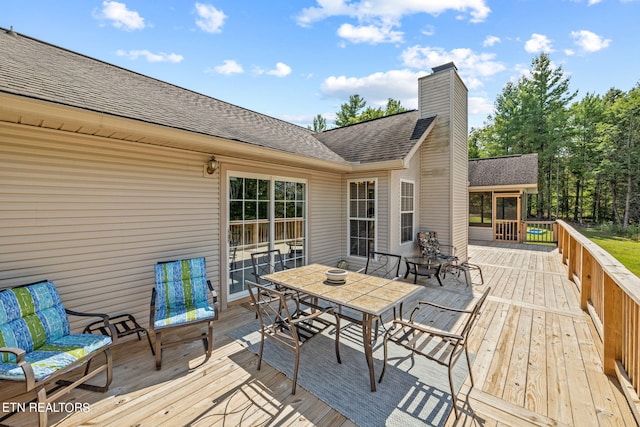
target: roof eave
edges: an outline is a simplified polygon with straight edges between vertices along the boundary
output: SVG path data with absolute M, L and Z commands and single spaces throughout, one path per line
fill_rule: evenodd
M 476 186 L 469 186 L 468 189 L 470 191 L 478 191 L 476 192 L 485 191 L 520 191 L 527 190 L 530 194 L 529 190 L 533 190 L 537 191 L 537 183 L 532 184 L 522 184 L 500 185 Z
M 266 162 L 293 165 L 311 169 L 343 173 L 352 172 L 354 165 L 350 163 L 327 160 L 282 151 L 245 142 L 207 135 L 102 113 L 7 93 L 0 93 L 0 121 L 4 121 L 84 134 L 98 135 L 104 137 L 140 143 L 183 149 L 215 155 L 238 157 Z

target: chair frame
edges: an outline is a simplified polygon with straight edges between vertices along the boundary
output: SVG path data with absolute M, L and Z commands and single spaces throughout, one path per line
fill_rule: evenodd
M 107 391 L 113 379 L 113 366 L 111 348 L 119 342 L 116 330 L 110 321 L 108 314 L 80 312 L 64 308 L 65 313 L 69 316 L 73 316 L 93 318 L 100 318 L 104 329 L 111 338 L 111 344 L 94 351 L 58 370 L 47 377 L 39 381 L 35 379 L 33 368 L 25 359 L 27 353 L 24 349 L 15 347 L 0 347 L 0 352 L 12 354 L 16 359 L 16 365 L 22 369 L 25 377 L 23 392 L 35 391 L 36 397 L 33 401 L 37 401 L 39 405 L 46 406 L 77 388 L 103 393 Z M 86 383 L 101 372 L 105 372 L 106 378 L 104 387 Z M 40 427 L 46 427 L 48 423 L 48 411 L 38 411 L 38 423 Z M 84 374 L 74 381 L 65 379 L 69 373 L 78 369 L 84 365 Z M 104 364 L 90 371 L 92 361 L 102 353 L 105 359 Z M 44 280 L 28 284 L 16 286 L 10 289 L 25 287 L 48 281 Z M 0 384 L 6 384 L 13 383 L 18 384 L 22 381 L 0 380 Z M 15 413 L 10 412 L 0 418 L 0 425 L 7 418 Z M 55 382 L 56 386 L 48 392 L 46 388 Z
M 417 354 L 448 368 L 448 376 L 454 411 L 456 419 L 460 418 L 457 406 L 457 401 L 452 374 L 453 367 L 462 354 L 465 353 L 472 389 L 474 382 L 468 350 L 468 339 L 478 317 L 481 309 L 492 288 L 488 287 L 476 302 L 471 309 L 460 309 L 441 305 L 426 301 L 419 301 L 417 305 L 412 312 L 408 320 L 394 320 L 393 325 L 385 334 L 383 342 L 384 350 L 384 361 L 383 368 L 378 383 L 382 382 L 387 367 L 388 353 L 388 342 L 390 341 L 410 350 L 412 354 Z M 431 306 L 442 312 L 457 313 L 461 316 L 466 317 L 459 332 L 447 331 L 423 325 L 415 322 L 415 314 L 424 306 Z M 433 344 L 437 350 L 433 350 Z
M 399 272 L 402 259 L 401 255 L 377 251 L 369 251 L 366 264 L 364 268 L 358 270 L 359 273 L 381 277 L 391 279 L 395 279 L 400 277 Z M 381 275 L 376 273 L 384 273 Z
M 367 260 L 365 267 L 358 270 L 358 273 L 364 274 L 396 280 L 400 277 L 399 273 L 402 259 L 401 255 L 378 251 L 368 251 Z M 379 324 L 382 324 L 383 328 L 386 330 L 381 316 L 376 319 L 375 327 L 374 329 L 377 333 Z M 343 316 L 346 320 L 355 321 L 355 319 L 347 315 L 338 314 Z M 400 318 L 402 315 L 402 308 L 403 304 L 401 302 L 399 308 Z M 393 319 L 396 319 L 396 309 L 394 306 L 393 311 Z M 383 273 L 382 275 L 375 273 Z
M 287 303 L 290 299 L 290 296 L 279 290 L 252 282 L 246 281 L 252 303 L 255 308 L 260 324 L 261 339 L 258 360 L 257 369 L 260 370 L 263 357 L 265 338 L 270 338 L 275 342 L 293 351 L 295 355 L 291 394 L 295 395 L 299 365 L 300 351 L 301 347 L 312 338 L 331 326 L 335 326 L 336 331 L 335 350 L 337 362 L 341 363 L 339 347 L 340 327 L 340 318 L 330 306 L 322 310 L 314 309 L 310 312 L 301 311 L 297 308 L 291 311 Z M 331 314 L 335 319 L 334 323 L 321 317 L 324 314 Z
M 280 249 L 270 249 L 267 250 L 251 253 L 252 271 L 255 281 L 259 284 L 265 284 L 262 278 L 263 275 L 272 273 L 277 271 L 288 269 L 286 266 Z M 260 264 L 261 257 L 267 257 L 268 255 L 269 261 L 266 263 Z M 280 269 L 278 270 L 278 264 Z
M 150 307 L 150 312 L 149 331 L 155 338 L 155 356 L 156 370 L 160 370 L 162 361 L 162 350 L 198 340 L 202 339 L 207 358 L 211 357 L 213 349 L 213 322 L 219 318 L 219 310 L 217 304 L 217 294 L 212 285 L 210 280 L 206 280 L 207 287 L 211 295 L 213 302 L 212 307 L 214 311 L 214 317 L 201 319 L 178 324 L 160 327 L 155 327 L 155 317 L 157 292 L 154 285 L 152 292 Z M 207 331 L 198 336 L 189 336 L 176 340 L 163 342 L 162 337 L 163 332 L 182 327 L 207 323 Z M 157 263 L 158 265 L 176 261 L 164 261 Z

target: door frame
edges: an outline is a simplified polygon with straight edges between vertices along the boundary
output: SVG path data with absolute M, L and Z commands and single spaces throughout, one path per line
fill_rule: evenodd
M 494 193 L 493 194 L 492 206 L 493 238 L 494 241 L 510 242 L 522 242 L 521 229 L 520 225 L 522 216 L 522 193 Z M 516 220 L 497 220 L 497 198 L 516 198 L 517 203 Z M 515 240 L 513 237 L 515 234 Z

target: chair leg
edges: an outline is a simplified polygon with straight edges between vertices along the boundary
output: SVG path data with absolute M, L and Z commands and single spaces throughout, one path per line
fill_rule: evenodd
M 207 352 L 207 357 L 211 357 L 213 349 L 213 321 L 209 321 L 208 324 L 208 346 L 206 350 Z
M 263 356 L 263 352 L 264 348 L 265 337 L 263 332 L 261 332 L 261 339 L 259 351 L 258 356 L 259 357 L 257 366 L 257 370 L 260 370 L 261 368 L 261 364 Z
M 46 407 L 47 403 L 46 390 L 44 386 L 37 387 L 37 399 L 39 407 Z M 39 423 L 39 427 L 47 427 L 48 423 L 47 417 L 48 418 L 46 410 L 39 410 L 38 413 Z
M 466 343 L 465 345 L 465 350 L 464 348 L 466 358 L 467 360 L 468 369 L 471 383 L 471 388 L 473 388 L 474 384 L 474 380 L 472 371 L 471 364 L 468 352 L 466 348 Z
M 161 332 L 156 331 L 155 334 L 155 354 L 156 370 L 160 370 L 161 368 L 162 347 L 161 340 Z
M 297 383 L 297 377 L 299 365 L 299 361 L 300 351 L 299 347 L 296 347 L 295 352 L 295 357 L 293 375 L 292 391 L 292 395 L 295 395 Z
M 455 415 L 456 421 L 459 417 L 459 412 L 457 406 L 457 400 L 454 388 L 453 378 L 452 377 L 452 372 L 453 366 L 449 364 L 448 369 L 448 373 L 450 388 L 452 399 L 452 403 Z
M 381 383 L 385 373 L 387 365 L 388 352 L 387 345 L 388 342 L 387 337 L 388 334 L 391 329 L 385 334 L 385 336 L 383 340 L 383 368 L 379 378 L 378 382 Z
M 335 349 L 337 361 L 340 365 L 342 363 L 341 360 L 339 348 L 340 328 L 340 319 L 337 315 L 335 316 L 336 320 L 336 330 Z

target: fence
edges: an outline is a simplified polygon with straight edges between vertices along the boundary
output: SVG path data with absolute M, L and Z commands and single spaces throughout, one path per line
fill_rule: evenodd
M 522 227 L 523 241 L 527 243 L 558 243 L 558 235 L 556 221 L 524 221 Z
M 617 377 L 638 423 L 640 423 L 640 401 L 638 396 L 640 392 L 640 279 L 623 266 L 608 253 L 585 237 L 563 221 L 558 220 L 558 245 L 563 261 L 567 266 L 569 279 L 575 282 L 580 292 L 582 309 L 589 312 L 603 343 L 603 367 L 605 374 Z

